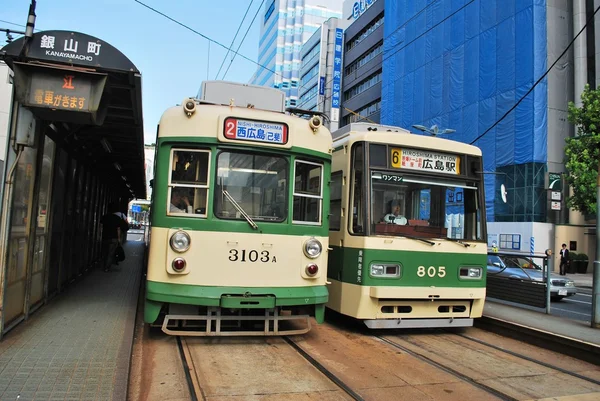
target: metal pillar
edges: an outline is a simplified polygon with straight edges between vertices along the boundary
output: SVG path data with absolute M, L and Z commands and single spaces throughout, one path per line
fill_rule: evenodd
M 592 302 L 592 306 L 591 327 L 596 328 L 600 328 L 600 159 L 599 161 L 598 169 L 597 192 L 597 198 L 596 196 L 597 204 L 596 229 L 596 252 L 593 267 L 593 279 Z

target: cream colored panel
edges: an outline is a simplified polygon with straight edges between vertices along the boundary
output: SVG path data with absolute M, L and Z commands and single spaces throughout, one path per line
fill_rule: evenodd
M 462 288 L 440 287 L 369 287 L 369 295 L 374 298 L 394 298 L 398 299 L 421 298 L 430 299 L 435 297 L 437 299 L 476 299 L 485 298 L 485 288 Z
M 177 229 L 153 228 L 148 271 L 148 280 L 162 282 L 211 286 L 256 286 L 265 287 L 325 285 L 326 275 L 328 237 L 315 237 L 322 243 L 323 251 L 317 259 L 309 259 L 304 255 L 303 244 L 310 236 L 286 236 L 266 234 L 244 234 L 225 232 L 203 232 L 185 231 L 191 236 L 191 248 L 183 253 L 176 253 L 169 247 L 169 238 Z M 172 260 L 181 256 L 187 261 L 187 267 L 183 274 L 174 272 L 171 267 Z M 319 267 L 319 273 L 313 278 L 306 276 L 305 267 L 310 263 L 316 263 Z
M 433 246 L 424 242 L 407 238 L 388 236 L 373 236 L 369 237 L 353 236 L 346 236 L 345 241 L 345 247 L 366 249 L 389 250 L 405 250 L 438 253 L 451 253 L 487 255 L 487 244 L 482 242 L 476 242 L 462 241 L 472 246 L 465 247 L 457 243 L 446 240 L 427 239 L 436 243 Z

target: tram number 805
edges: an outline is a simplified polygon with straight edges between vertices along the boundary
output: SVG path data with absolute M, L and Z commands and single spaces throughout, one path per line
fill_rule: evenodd
M 423 266 L 419 266 L 417 270 L 417 275 L 420 277 L 425 277 L 426 275 L 432 278 L 436 276 L 440 277 L 441 278 L 445 277 L 446 273 L 445 266 L 440 266 L 436 268 L 435 266 L 428 266 L 430 267 L 426 268 Z

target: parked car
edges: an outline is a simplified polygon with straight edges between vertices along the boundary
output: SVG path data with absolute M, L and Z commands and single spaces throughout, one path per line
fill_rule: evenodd
M 530 258 L 522 256 L 488 255 L 487 272 L 488 276 L 496 275 L 509 278 L 542 282 L 546 280 L 542 267 L 538 265 Z M 550 291 L 552 300 L 559 300 L 565 297 L 576 295 L 576 289 L 574 281 L 559 275 L 551 273 L 550 277 L 551 281 Z

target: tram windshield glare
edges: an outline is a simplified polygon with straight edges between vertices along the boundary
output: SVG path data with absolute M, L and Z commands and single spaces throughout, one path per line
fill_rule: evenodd
M 435 177 L 410 175 L 391 172 L 371 171 L 371 233 L 377 235 L 387 235 L 426 238 L 445 238 L 459 240 L 481 240 L 482 233 L 479 206 L 479 189 L 475 183 L 451 179 L 445 179 L 441 180 Z
M 251 219 L 260 221 L 283 222 L 287 216 L 287 209 L 288 179 L 289 165 L 285 158 L 273 156 L 227 151 L 218 154 L 217 169 L 217 177 L 214 207 L 216 216 L 223 219 L 246 220 L 242 213 L 228 200 L 223 191 L 227 192 Z

